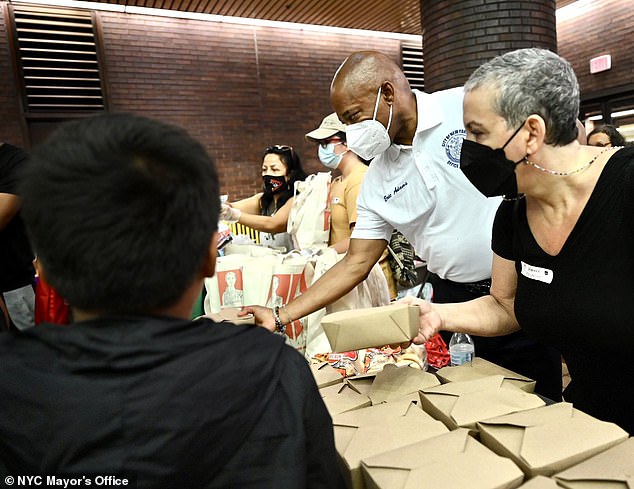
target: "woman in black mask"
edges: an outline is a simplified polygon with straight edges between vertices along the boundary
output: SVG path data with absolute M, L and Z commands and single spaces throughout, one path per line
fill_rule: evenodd
M 295 181 L 303 181 L 307 176 L 302 168 L 300 158 L 296 151 L 291 146 L 283 145 L 268 146 L 264 151 L 261 170 L 263 182 L 262 191 L 248 198 L 229 204 L 222 204 L 220 219 L 232 222 L 238 222 L 261 232 L 260 237 L 261 244 L 286 251 L 290 251 L 293 247 L 291 238 L 286 231 L 288 218 L 293 199 L 294 185 Z
M 577 141 L 576 119 L 579 112 L 579 85 L 570 64 L 554 53 L 541 49 L 521 49 L 497 57 L 477 69 L 465 84 L 464 115 L 467 138 L 462 148 L 461 167 L 467 177 L 484 195 L 505 195 L 494 221 L 492 247 L 494 252 L 491 295 L 461 304 L 421 304 L 421 322 L 418 343 L 440 330 L 461 331 L 482 336 L 504 335 L 522 328 L 530 335 L 556 348 L 562 353 L 570 372 L 571 382 L 564 392 L 564 399 L 579 409 L 602 420 L 614 422 L 634 435 L 634 420 L 631 403 L 631 380 L 634 376 L 634 334 L 632 330 L 634 309 L 634 148 L 601 148 L 580 145 Z

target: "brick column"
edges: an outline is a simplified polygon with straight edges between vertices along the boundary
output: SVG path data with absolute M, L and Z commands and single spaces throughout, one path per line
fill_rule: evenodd
M 506 1 L 478 0 L 421 0 L 423 36 L 423 52 L 425 75 L 425 90 L 431 92 L 462 85 L 474 69 L 484 62 L 504 52 L 524 47 L 540 47 L 556 51 L 557 46 L 555 8 L 555 0 Z

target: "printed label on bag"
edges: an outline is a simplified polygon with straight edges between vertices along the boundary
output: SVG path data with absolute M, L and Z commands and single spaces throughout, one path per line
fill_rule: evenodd
M 553 271 L 549 269 L 530 265 L 524 262 L 521 262 L 521 274 L 530 279 L 540 281 L 549 284 L 553 281 Z
M 219 295 L 221 301 L 221 307 L 240 307 L 244 306 L 243 291 L 243 282 L 242 269 L 240 266 L 239 268 L 221 271 L 217 271 Z

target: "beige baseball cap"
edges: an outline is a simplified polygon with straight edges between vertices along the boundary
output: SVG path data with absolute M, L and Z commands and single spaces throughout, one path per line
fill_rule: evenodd
M 309 140 L 316 142 L 329 138 L 339 132 L 346 132 L 346 127 L 339 119 L 336 113 L 332 113 L 324 118 L 318 128 L 306 134 L 305 137 Z

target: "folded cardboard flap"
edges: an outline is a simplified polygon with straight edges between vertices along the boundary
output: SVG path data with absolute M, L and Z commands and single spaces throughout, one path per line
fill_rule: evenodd
M 523 411 L 481 421 L 477 424 L 482 442 L 497 453 L 510 458 L 530 477 L 538 475 L 550 476 L 582 461 L 627 439 L 628 434 L 615 424 L 601 421 L 578 410 L 568 403 L 558 403 L 549 406 Z
M 445 489 L 490 489 L 517 487 L 523 479 L 523 472 L 509 460 L 498 456 L 471 437 L 466 429 L 459 428 L 453 431 L 371 457 L 364 458 L 361 465 L 367 489 L 413 489 L 423 487 L 441 487 Z
M 488 361 L 479 357 L 475 357 L 471 363 L 460 365 L 462 366 L 450 366 L 442 368 L 435 373 L 443 383 L 452 382 L 456 382 L 476 379 L 494 375 L 503 375 L 505 384 L 511 384 L 525 391 L 530 393 L 534 392 L 536 381 Z
M 351 426 L 378 425 L 387 417 L 397 417 L 408 416 L 411 410 L 421 411 L 422 417 L 417 415 L 419 418 L 429 422 L 435 422 L 435 420 L 421 409 L 417 394 L 411 394 L 391 401 L 338 414 L 332 417 L 334 426 L 344 425 Z
M 449 429 L 454 429 L 460 426 L 476 430 L 476 422 L 501 415 L 538 407 L 545 404 L 543 400 L 537 396 L 523 391 L 512 385 L 504 385 L 504 376 L 497 375 L 468 381 L 448 383 L 433 387 L 422 389 L 420 393 L 421 404 L 424 410 L 437 419 L 441 420 Z
M 527 482 L 521 485 L 518 489 L 562 489 L 555 480 L 544 476 L 538 476 L 531 479 Z
M 407 394 L 416 393 L 418 398 L 418 391 L 425 388 L 435 386 L 440 384 L 437 378 L 432 374 L 417 369 L 406 367 L 397 367 L 396 365 L 388 364 L 378 373 L 369 393 L 369 396 L 373 405 L 399 398 Z
M 327 362 L 323 362 L 316 364 L 311 364 L 310 367 L 318 387 L 321 388 L 336 384 L 343 382 L 343 376 Z
M 358 376 L 346 378 L 345 381 L 355 390 L 361 394 L 369 397 L 369 394 L 372 388 L 372 386 L 375 380 L 375 375 L 364 375 L 362 376 Z
M 414 338 L 418 334 L 419 320 L 419 307 L 405 304 L 393 304 L 387 306 L 341 311 L 325 315 L 321 320 L 321 324 L 327 337 L 333 352 L 349 351 L 407 342 Z
M 345 381 L 340 384 L 336 384 L 319 389 L 322 398 L 331 416 L 363 407 L 370 406 L 371 402 L 367 396 L 360 393 L 352 386 Z
M 562 486 L 568 489 L 582 489 L 591 487 L 595 489 L 634 489 L 634 438 L 630 438 L 625 441 L 613 447 L 559 473 L 555 474 L 554 478 Z

